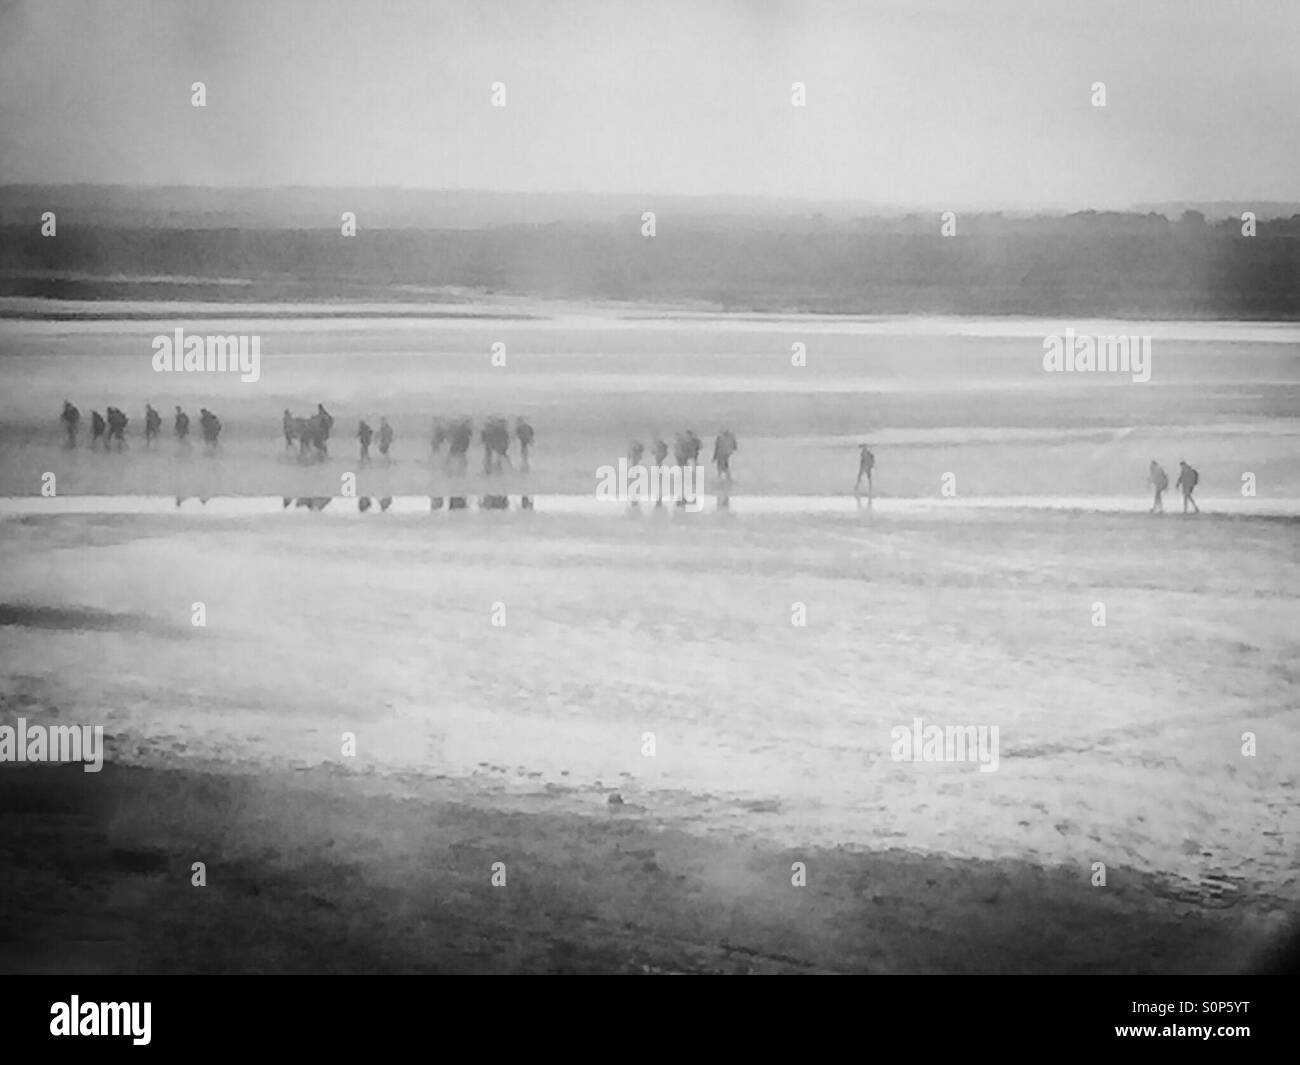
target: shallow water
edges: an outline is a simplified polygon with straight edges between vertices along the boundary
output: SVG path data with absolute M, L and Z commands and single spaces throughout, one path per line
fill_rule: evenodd
M 1003 510 L 1078 511 L 1102 514 L 1148 512 L 1148 497 L 1063 496 L 875 499 L 871 509 L 851 496 L 732 496 L 725 510 L 732 515 L 782 515 L 873 514 L 941 517 L 945 514 Z M 49 498 L 36 496 L 0 497 L 0 518 L 72 514 L 166 514 L 237 516 L 283 513 L 308 513 L 307 508 L 284 504 L 283 497 L 215 496 L 204 502 L 192 497 L 179 501 L 175 497 L 129 495 L 107 496 L 80 495 Z M 1222 497 L 1197 500 L 1204 514 L 1259 517 L 1300 517 L 1300 499 Z M 619 517 L 637 509 L 627 504 L 600 500 L 593 495 L 542 494 L 531 496 L 534 512 L 564 515 Z M 431 496 L 394 496 L 387 513 L 448 515 L 461 513 L 449 510 L 446 496 L 438 510 L 431 509 Z M 310 512 L 331 517 L 339 515 L 370 516 L 382 514 L 375 496 L 370 511 L 360 512 L 357 497 L 333 497 L 327 509 Z M 702 496 L 702 512 L 720 511 L 717 495 Z M 1181 501 L 1173 497 L 1166 501 L 1166 515 L 1180 513 Z M 467 497 L 467 510 L 483 509 L 477 497 Z M 521 510 L 520 496 L 510 496 L 508 510 Z M 638 509 L 647 513 L 657 508 L 644 504 Z

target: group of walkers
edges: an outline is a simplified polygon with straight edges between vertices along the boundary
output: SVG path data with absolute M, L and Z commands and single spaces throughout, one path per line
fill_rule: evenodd
M 130 420 L 124 412 L 115 406 L 108 406 L 104 416 L 97 410 L 91 410 L 91 450 L 97 450 L 102 445 L 105 451 L 113 450 L 122 451 L 126 445 L 125 431 Z M 64 427 L 65 447 L 77 448 L 81 421 L 81 412 L 71 401 L 65 400 L 60 419 Z M 205 446 L 210 450 L 216 449 L 222 427 L 219 417 L 203 407 L 200 412 L 200 426 Z M 145 447 L 152 448 L 162 433 L 162 417 L 152 405 L 146 403 L 144 423 Z M 178 404 L 174 413 L 173 434 L 182 447 L 189 448 L 190 417 Z
M 301 461 L 324 461 L 328 454 L 327 444 L 333 428 L 334 418 L 319 402 L 316 413 L 307 418 L 294 417 L 288 408 L 283 411 L 282 428 L 286 449 L 292 448 L 296 440 L 299 445 L 299 457 Z
M 320 403 L 311 418 L 296 418 L 286 409 L 282 418 L 286 449 L 298 442 L 302 458 L 324 459 L 335 418 Z M 434 418 L 431 449 L 436 457 L 445 443 L 449 446 L 445 466 L 448 472 L 465 474 L 474 435 L 474 421 L 467 416 L 454 419 Z M 513 467 L 508 454 L 512 435 L 507 419 L 493 415 L 485 420 L 478 436 L 484 449 L 483 472 L 489 475 Z M 109 405 L 104 414 L 91 410 L 91 450 L 124 450 L 129 417 L 120 409 Z M 377 435 L 379 455 L 387 462 L 396 435 L 386 416 L 380 416 L 377 434 L 364 418 L 358 422 L 359 463 L 369 465 L 371 443 Z M 696 466 L 704 443 L 692 428 L 676 434 L 671 451 L 678 467 Z M 731 482 L 730 458 L 739 450 L 734 432 L 724 427 L 715 438 L 713 461 L 719 478 Z M 1193 495 L 1199 481 L 1199 472 L 1182 460 L 1175 485 L 1182 494 L 1183 514 L 1200 512 Z M 853 494 L 861 501 L 862 482 L 866 481 L 868 507 L 872 503 L 875 456 L 866 443 L 859 446 L 859 466 Z M 1151 513 L 1164 514 L 1163 495 L 1169 486 L 1169 477 L 1157 460 L 1150 461 L 1148 483 L 1154 490 Z M 67 448 L 77 448 L 82 414 L 71 401 L 65 399 L 61 416 Z M 203 407 L 198 418 L 205 449 L 215 452 L 222 428 L 219 417 Z M 520 446 L 522 472 L 529 471 L 529 454 L 535 440 L 533 427 L 522 417 L 517 417 L 513 435 Z M 147 402 L 144 417 L 144 446 L 151 449 L 162 434 L 162 416 Z M 174 409 L 172 434 L 183 448 L 189 448 L 190 417 L 178 404 Z M 671 445 L 658 437 L 651 444 L 654 466 L 665 466 Z M 632 440 L 629 449 L 630 466 L 640 465 L 647 451 L 640 440 Z
M 372 429 L 363 418 L 360 422 L 357 436 L 360 443 L 360 463 L 367 466 L 370 461 L 369 451 L 372 438 L 374 434 Z M 391 426 L 385 417 L 381 417 L 379 433 L 379 451 L 386 461 L 394 438 L 394 433 Z
M 462 416 L 454 419 L 434 418 L 431 445 L 433 455 L 438 456 L 444 442 L 449 446 L 443 467 L 448 473 L 462 475 L 467 471 L 469 450 L 474 439 L 474 422 L 469 416 Z M 508 455 L 512 436 L 508 419 L 495 414 L 486 418 L 478 436 L 484 450 L 483 471 L 485 475 L 500 473 L 504 467 L 515 469 Z M 513 435 L 520 445 L 520 472 L 530 471 L 530 454 L 535 438 L 534 429 L 524 417 L 516 417 Z
M 283 431 L 286 449 L 298 443 L 303 461 L 323 461 L 328 454 L 327 446 L 335 418 L 319 403 L 316 413 L 309 418 L 295 418 L 287 408 L 283 414 Z M 449 446 L 444 465 L 447 472 L 465 474 L 468 466 L 468 454 L 474 439 L 474 421 L 466 416 L 453 419 L 434 418 L 431 441 L 433 455 L 438 456 L 444 443 Z M 485 420 L 479 435 L 484 451 L 483 471 L 486 475 L 500 472 L 505 467 L 514 468 L 509 457 L 511 430 L 505 417 L 493 416 Z M 378 452 L 385 462 L 392 462 L 390 452 L 397 434 L 386 416 L 381 416 L 377 433 L 365 418 L 359 419 L 356 436 L 359 446 L 359 464 L 370 465 L 371 445 L 377 441 Z M 522 472 L 529 470 L 529 453 L 534 441 L 534 429 L 523 417 L 516 419 L 514 435 L 520 444 Z
M 672 449 L 676 465 L 683 468 L 696 465 L 704 445 L 702 440 L 691 428 L 677 434 Z M 729 429 L 723 429 L 716 435 L 713 459 L 719 477 L 731 481 L 730 458 L 739 450 L 735 434 Z M 660 437 L 653 441 L 653 466 L 663 467 L 666 463 L 670 448 L 667 442 Z M 645 455 L 645 448 L 640 440 L 632 440 L 628 452 L 629 466 L 634 467 L 640 465 Z
M 1179 461 L 1180 473 L 1175 485 L 1181 490 L 1183 502 L 1183 513 L 1187 514 L 1190 505 L 1192 513 L 1199 513 L 1199 509 L 1193 497 L 1193 492 L 1199 481 L 1199 473 L 1184 461 Z M 1154 514 L 1164 514 L 1164 509 L 1162 496 L 1169 486 L 1168 476 L 1161 465 L 1154 459 L 1150 462 L 1148 484 L 1154 488 L 1153 503 L 1150 512 Z

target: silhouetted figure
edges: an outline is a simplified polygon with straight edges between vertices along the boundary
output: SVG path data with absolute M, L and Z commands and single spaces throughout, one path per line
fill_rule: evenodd
M 381 423 L 379 431 L 379 450 L 381 455 L 387 459 L 389 450 L 391 446 L 394 436 L 393 430 L 386 418 L 381 416 Z
M 96 448 L 99 443 L 105 436 L 107 429 L 106 423 L 102 415 L 97 411 L 92 411 L 91 419 L 92 435 L 92 451 Z M 107 451 L 107 442 L 105 439 L 104 445 Z
M 1150 513 L 1159 514 L 1164 513 L 1162 497 L 1168 486 L 1168 478 L 1166 473 L 1156 460 L 1150 462 L 1148 483 L 1154 488 L 1153 502 Z
M 359 426 L 358 433 L 358 438 L 360 442 L 360 462 L 363 464 L 369 464 L 369 449 L 372 437 L 372 430 L 368 423 L 361 419 Z
M 107 424 L 108 428 L 107 443 L 111 443 L 113 439 L 117 441 L 117 448 L 119 452 L 125 447 L 124 431 L 129 419 L 121 410 L 115 407 L 107 407 Z
M 290 449 L 294 446 L 295 437 L 296 421 L 288 408 L 283 411 L 282 426 L 286 449 Z
M 66 447 L 75 448 L 77 444 L 77 437 L 81 415 L 77 407 L 65 399 L 61 416 L 66 436 Z
M 161 425 L 161 418 L 157 410 L 147 403 L 145 419 L 145 439 L 146 447 L 151 447 L 155 439 L 160 435 Z
M 189 447 L 188 437 L 190 424 L 189 417 L 178 404 L 175 408 L 174 429 L 174 434 L 179 442 L 184 446 Z
M 317 412 L 310 421 L 312 426 L 313 443 L 317 450 L 319 457 L 323 460 L 328 453 L 327 446 L 334 422 L 333 416 L 319 402 Z
M 218 440 L 222 426 L 220 420 L 216 415 L 205 408 L 201 408 L 200 417 L 201 430 L 205 445 L 210 452 L 218 447 Z
M 307 418 L 291 418 L 290 423 L 285 426 L 286 441 L 296 438 L 299 444 L 299 461 L 305 463 L 311 461 L 324 461 L 327 456 L 327 443 L 333 424 L 333 419 L 319 403 L 316 413 Z
M 729 464 L 731 455 L 738 451 L 738 445 L 734 435 L 729 429 L 724 429 L 716 436 L 713 457 L 717 470 L 718 476 L 730 480 L 731 476 Z
M 1193 492 L 1199 480 L 1199 473 L 1185 462 L 1180 461 L 1180 474 L 1176 484 L 1182 490 L 1183 506 L 1183 513 L 1187 515 L 1189 503 L 1193 512 L 1199 514 L 1199 508 L 1193 497 Z
M 688 467 L 692 467 L 698 464 L 698 458 L 703 446 L 703 442 L 693 430 L 689 429 L 684 433 L 677 434 L 674 445 L 674 455 L 677 465 L 684 470 Z
M 462 417 L 454 422 L 447 431 L 449 446 L 446 469 L 458 475 L 464 475 L 467 469 L 468 451 L 473 441 L 473 421 L 467 417 Z
M 656 438 L 653 445 L 653 455 L 654 465 L 661 468 L 665 465 L 669 452 L 669 446 L 666 441 L 661 438 Z M 656 507 L 663 507 L 662 492 L 662 480 L 657 478 L 659 495 L 656 499 Z
M 517 417 L 516 421 L 515 432 L 521 448 L 521 469 L 524 473 L 530 470 L 529 454 L 534 442 L 534 429 L 523 417 Z
M 873 487 L 872 478 L 875 460 L 876 459 L 866 443 L 860 445 L 860 454 L 858 475 L 855 484 L 855 495 L 860 499 L 860 488 L 862 480 L 866 479 L 868 488 L 867 495 L 869 510 L 872 506 L 873 498 Z
M 479 437 L 484 447 L 484 474 L 490 474 L 501 471 L 503 465 L 511 466 L 508 454 L 510 435 L 509 427 L 506 419 L 498 416 L 488 417 Z

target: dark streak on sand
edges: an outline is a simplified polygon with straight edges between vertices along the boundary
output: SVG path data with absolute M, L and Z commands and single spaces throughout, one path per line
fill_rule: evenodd
M 577 815 L 503 811 L 432 780 L 408 798 L 378 794 L 366 776 L 331 768 L 249 775 L 108 766 L 91 776 L 74 767 L 0 767 L 0 925 L 0 971 L 124 972 L 200 971 L 689 972 L 1215 972 L 1245 969 L 1263 945 L 1244 908 L 1209 914 L 1169 902 L 1161 879 L 1113 867 L 1106 890 L 1090 888 L 1086 865 L 1048 870 L 1018 861 L 972 861 L 891 851 L 773 847 L 759 840 L 700 838 L 624 810 Z M 791 862 L 807 863 L 808 887 L 791 887 Z M 191 862 L 206 862 L 207 887 L 191 887 Z M 491 887 L 491 866 L 506 862 L 508 886 Z
M 255 310 L 246 312 L 246 316 L 256 319 L 291 320 L 350 320 L 365 319 L 442 320 L 539 320 L 542 316 L 524 313 L 432 311 L 421 308 L 410 309 L 390 308 L 372 310 L 360 309 L 343 309 L 324 305 L 321 309 L 299 310 L 259 307 Z M 44 309 L 22 309 L 0 308 L 0 319 L 44 321 L 157 321 L 159 316 L 157 309 L 134 310 L 60 311 Z M 237 316 L 228 309 L 207 311 L 186 307 L 180 314 L 186 320 L 227 320 Z
M 118 613 L 82 607 L 57 607 L 17 603 L 0 603 L 0 627 L 9 626 L 60 631 L 115 631 L 139 633 L 166 638 L 188 638 L 193 634 L 191 629 L 166 624 L 146 615 L 130 613 Z

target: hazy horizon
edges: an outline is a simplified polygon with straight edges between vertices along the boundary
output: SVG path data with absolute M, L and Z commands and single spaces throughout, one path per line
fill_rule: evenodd
M 362 186 L 314 183 L 250 185 L 84 182 L 13 182 L 0 182 L 0 188 L 79 189 L 134 191 L 202 192 L 268 194 L 295 192 L 397 193 L 424 196 L 469 196 L 587 201 L 621 201 L 649 208 L 666 201 L 696 201 L 718 207 L 748 203 L 767 206 L 850 211 L 867 216 L 887 216 L 946 209 L 950 206 L 913 202 L 888 203 L 855 199 L 733 193 L 664 193 L 651 190 L 618 192 L 592 192 L 576 189 L 543 189 L 529 190 L 393 185 Z M 1293 199 L 1275 200 L 1241 197 L 1219 200 L 1170 200 L 1096 206 L 1081 204 L 1049 203 L 1028 205 L 995 203 L 973 208 L 959 203 L 950 209 L 965 213 L 1046 216 L 1080 213 L 1143 213 L 1178 208 L 1218 207 L 1228 216 L 1239 210 L 1279 208 L 1290 214 L 1300 213 L 1300 195 Z
M 393 188 L 424 192 L 716 198 L 850 204 L 886 210 L 1128 210 L 1151 203 L 1296 201 L 1299 169 L 1300 6 L 1262 1 L 1205 9 L 1162 0 L 1133 9 L 1123 3 L 993 0 L 974 7 L 949 0 L 867 3 L 611 3 L 495 4 L 271 0 L 261 3 L 14 1 L 0 4 L 0 184 L 278 189 Z M 205 82 L 208 106 L 192 108 L 190 85 Z M 1106 83 L 1107 107 L 1091 106 L 1091 84 Z M 807 86 L 807 107 L 790 106 L 794 81 Z M 506 107 L 491 107 L 492 83 L 506 85 Z

